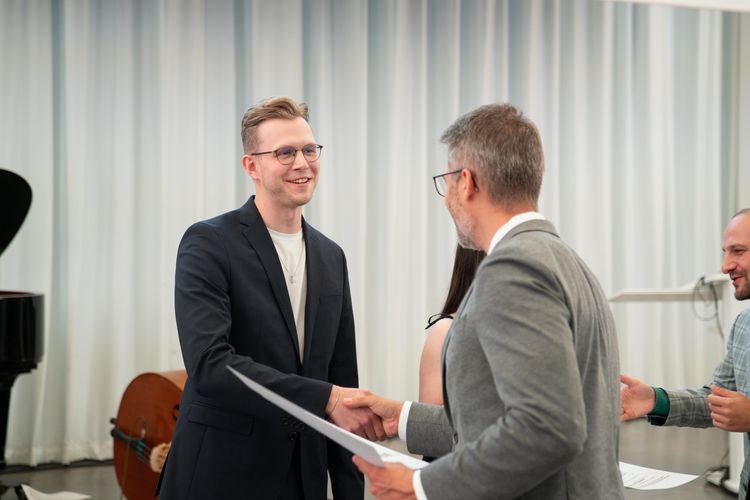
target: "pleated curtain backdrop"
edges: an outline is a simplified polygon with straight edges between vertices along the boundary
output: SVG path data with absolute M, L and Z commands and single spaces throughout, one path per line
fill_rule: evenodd
M 458 115 L 486 102 L 511 101 L 538 123 L 545 143 L 547 168 L 540 208 L 597 274 L 608 294 L 625 287 L 674 287 L 719 270 L 721 231 L 730 213 L 746 200 L 737 183 L 749 175 L 739 161 L 748 154 L 737 130 L 750 98 L 748 15 L 584 0 L 566 1 L 253 1 L 229 0 L 97 1 L 5 0 L 0 6 L 0 166 L 23 175 L 34 189 L 33 209 L 16 239 L 0 259 L 0 288 L 44 292 L 46 303 L 45 356 L 36 371 L 19 378 L 13 390 L 6 457 L 11 464 L 112 457 L 108 423 L 128 382 L 140 372 L 182 368 L 173 310 L 174 262 L 179 238 L 190 223 L 240 206 L 253 190 L 240 165 L 239 121 L 247 106 L 263 98 L 281 93 L 309 102 L 316 139 L 324 145 L 320 186 L 304 216 L 345 248 L 349 263 L 362 385 L 393 398 L 417 396 L 417 369 L 426 318 L 441 308 L 452 264 L 455 232 L 442 200 L 434 191 L 430 177 L 445 170 L 446 152 L 437 137 Z M 697 321 L 688 304 L 616 305 L 623 370 L 654 383 L 679 386 L 706 382 L 723 349 L 714 324 Z

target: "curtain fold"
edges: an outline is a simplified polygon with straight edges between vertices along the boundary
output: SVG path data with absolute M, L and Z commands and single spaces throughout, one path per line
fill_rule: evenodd
M 182 368 L 173 310 L 174 262 L 178 243 L 188 224 L 239 207 L 254 190 L 241 168 L 240 118 L 249 104 L 282 93 L 309 102 L 312 127 L 323 148 L 321 181 L 304 217 L 343 247 L 349 263 L 362 385 L 392 398 L 415 398 L 424 321 L 441 307 L 446 292 L 456 239 L 452 221 L 429 177 L 443 172 L 447 156 L 438 136 L 458 115 L 485 103 L 510 100 L 540 127 L 547 155 L 540 209 L 599 276 L 607 294 L 628 287 L 676 287 L 720 270 L 722 228 L 731 212 L 750 203 L 740 181 L 748 180 L 748 126 L 750 30 L 748 15 L 592 0 L 427 1 L 397 2 L 328 0 L 100 1 L 9 0 L 0 5 L 0 165 L 26 177 L 35 193 L 31 211 L 18 236 L 0 259 L 0 288 L 44 292 L 46 303 L 46 352 L 38 369 L 19 378 L 13 389 L 6 456 L 10 464 L 111 457 L 110 419 L 128 382 L 141 372 Z M 696 320 L 690 304 L 615 304 L 623 370 L 657 385 L 688 386 L 705 383 L 724 350 L 713 323 Z

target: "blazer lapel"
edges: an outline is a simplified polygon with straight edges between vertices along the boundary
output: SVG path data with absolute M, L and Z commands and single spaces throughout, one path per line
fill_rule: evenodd
M 320 279 L 319 270 L 323 268 L 320 251 L 319 236 L 316 230 L 309 226 L 303 218 L 302 222 L 306 249 L 306 278 L 307 282 L 305 312 L 304 339 L 303 370 L 310 355 L 312 347 L 312 341 L 320 293 Z
M 453 336 L 456 330 L 453 326 L 462 314 L 465 305 L 473 292 L 474 283 L 472 283 L 465 295 L 460 304 L 453 323 L 444 342 L 441 355 L 442 379 L 442 388 L 444 407 L 449 423 L 453 426 L 450 408 L 450 403 L 446 387 L 447 374 L 446 365 L 446 354 Z M 532 220 L 520 224 L 511 230 L 496 246 L 493 252 L 505 242 L 516 236 L 518 234 L 529 231 L 543 231 L 558 236 L 553 224 L 546 220 Z M 477 272 L 481 272 L 481 265 Z
M 442 347 L 441 358 L 442 391 L 445 413 L 452 428 L 453 424 L 450 408 L 450 403 L 447 390 L 446 379 L 447 372 L 446 367 L 446 356 L 452 337 L 456 330 L 454 326 L 462 314 L 463 312 L 464 306 L 473 292 L 474 283 L 472 282 L 460 304 Z
M 247 227 L 242 231 L 249 244 L 254 250 L 264 268 L 274 295 L 287 327 L 288 332 L 296 353 L 296 357 L 299 361 L 299 350 L 296 329 L 288 291 L 278 255 L 268 231 L 255 205 L 253 196 L 241 209 L 242 216 L 241 220 Z

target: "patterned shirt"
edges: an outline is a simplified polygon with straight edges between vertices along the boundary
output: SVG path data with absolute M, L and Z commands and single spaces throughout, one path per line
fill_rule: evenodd
M 729 390 L 738 392 L 746 397 L 750 397 L 750 381 L 747 374 L 750 369 L 750 309 L 746 309 L 736 319 L 730 334 L 725 355 L 714 371 L 712 383 Z M 711 393 L 710 384 L 696 390 L 665 390 L 669 400 L 669 412 L 666 419 L 650 416 L 649 420 L 652 424 L 710 428 L 713 424 L 708 406 L 707 398 Z M 750 450 L 750 442 L 748 438 L 748 433 L 744 433 L 744 450 L 745 460 L 741 475 L 740 483 L 739 498 L 746 499 L 750 464 L 748 457 Z

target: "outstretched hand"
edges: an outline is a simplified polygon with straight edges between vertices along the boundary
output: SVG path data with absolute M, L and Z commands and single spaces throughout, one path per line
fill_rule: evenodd
M 354 456 L 353 460 L 355 464 L 362 473 L 367 476 L 370 481 L 372 494 L 379 500 L 407 500 L 416 499 L 412 483 L 414 471 L 401 464 L 390 462 L 385 464 L 385 467 L 377 467 L 367 462 L 359 456 Z
M 349 407 L 342 402 L 352 398 L 367 397 L 372 394 L 369 390 L 334 386 L 332 390 L 326 410 L 329 421 L 346 430 L 372 441 L 381 441 L 385 439 L 386 435 L 381 418 L 366 407 Z
M 708 396 L 708 405 L 711 412 L 711 416 L 715 427 L 728 431 L 735 432 L 746 432 L 750 431 L 750 399 L 738 392 L 722 388 L 715 385 L 711 385 L 712 394 Z
M 370 394 L 362 397 L 347 398 L 342 401 L 346 407 L 352 409 L 361 408 L 367 408 L 381 419 L 383 428 L 388 437 L 392 437 L 398 435 L 398 427 L 401 410 L 404 401 L 390 400 L 376 395 Z
M 621 422 L 641 417 L 646 415 L 653 410 L 655 403 L 655 391 L 652 387 L 637 379 L 621 374 L 619 379 L 626 387 L 621 388 L 620 396 L 621 402 L 621 411 L 620 420 Z

